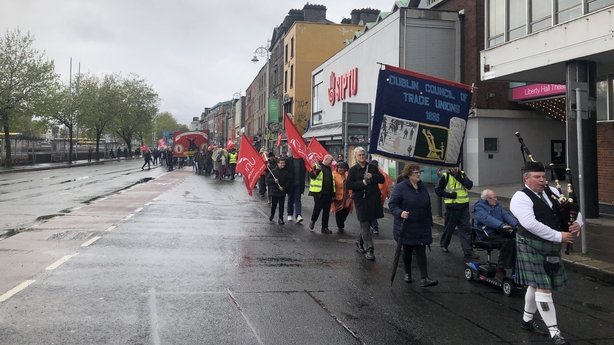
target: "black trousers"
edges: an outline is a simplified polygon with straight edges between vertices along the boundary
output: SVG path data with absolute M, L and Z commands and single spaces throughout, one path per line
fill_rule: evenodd
M 402 256 L 405 268 L 405 273 L 411 275 L 412 251 L 415 251 L 418 267 L 420 271 L 421 277 L 423 279 L 428 277 L 426 252 L 425 250 L 426 246 L 422 245 L 410 245 L 402 244 Z
M 315 223 L 318 219 L 321 211 L 322 213 L 322 228 L 328 228 L 328 225 L 330 213 L 330 207 L 332 202 L 333 194 L 322 194 L 320 195 L 314 195 L 314 207 L 313 212 L 311 217 L 311 221 Z
M 275 212 L 278 205 L 279 203 L 279 219 L 283 219 L 284 211 L 285 199 L 285 195 L 284 195 L 280 197 L 276 196 L 271 196 L 271 207 L 270 216 L 273 217 L 275 216 Z
M 349 214 L 349 208 L 343 208 L 335 213 L 335 217 L 336 223 L 338 228 L 343 229 L 344 229 L 344 224 Z
M 498 267 L 506 269 L 511 269 L 515 267 L 516 257 L 515 233 L 501 232 L 499 233 L 493 233 L 484 241 L 491 243 L 495 249 L 499 249 L 498 262 Z

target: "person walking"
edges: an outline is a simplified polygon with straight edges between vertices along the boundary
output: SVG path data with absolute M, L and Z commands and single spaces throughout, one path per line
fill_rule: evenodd
M 426 186 L 421 180 L 421 171 L 419 165 L 415 163 L 410 163 L 402 170 L 403 181 L 395 186 L 389 201 L 389 208 L 394 217 L 393 233 L 396 242 L 402 242 L 402 256 L 406 273 L 404 279 L 405 283 L 412 283 L 411 265 L 412 261 L 412 252 L 415 252 L 421 278 L 420 287 L 429 287 L 438 285 L 438 281 L 428 277 L 426 249 L 433 242 L 432 231 L 433 222 L 430 196 Z M 400 235 L 402 225 L 405 233 L 401 239 Z
M 292 174 L 292 182 L 293 182 L 290 193 L 288 195 L 287 209 L 288 215 L 288 221 L 292 221 L 295 217 L 297 224 L 301 224 L 303 220 L 302 213 L 302 204 L 301 200 L 302 194 L 304 194 L 306 182 L 306 169 L 304 160 L 299 157 L 294 157 L 291 155 L 286 158 L 286 167 Z
M 322 218 L 321 233 L 326 234 L 330 234 L 333 232 L 329 230 L 328 225 L 330 213 L 330 208 L 335 191 L 335 182 L 334 184 L 331 164 L 333 157 L 329 154 L 324 156 L 323 160 L 314 165 L 313 171 L 309 173 L 310 181 L 309 195 L 313 196 L 314 200 L 314 207 L 308 229 L 313 230 L 315 226 L 315 223 L 318 219 L 321 212 L 322 214 Z
M 237 160 L 238 154 L 236 150 L 236 148 L 232 147 L 229 152 L 228 155 L 228 165 L 230 172 L 230 179 L 233 180 L 235 179 L 235 175 Z
M 331 212 L 334 213 L 338 231 L 340 233 L 344 233 L 345 222 L 348 216 L 353 210 L 353 201 L 351 198 L 350 191 L 345 188 L 345 184 L 347 177 L 348 165 L 344 162 L 339 162 L 336 167 L 336 169 L 333 174 L 335 186 L 335 197 L 331 206 Z
M 275 168 L 267 175 L 266 180 L 268 186 L 269 194 L 271 198 L 271 206 L 269 220 L 272 221 L 275 215 L 276 209 L 279 206 L 278 224 L 283 225 L 284 223 L 283 217 L 284 213 L 284 209 L 285 197 L 292 185 L 291 174 L 286 168 L 286 162 L 280 159 L 277 163 L 277 167 Z
M 117 158 L 119 162 L 121 155 L 121 149 L 119 146 L 117 149 Z
M 143 153 L 143 157 L 145 162 L 142 167 L 142 170 L 144 170 L 144 166 L 146 165 L 148 166 L 148 170 L 150 170 L 151 155 L 151 151 L 147 148 Z
M 360 223 L 360 228 L 361 232 L 356 242 L 357 252 L 366 252 L 365 257 L 369 260 L 375 260 L 373 243 L 370 225 L 374 219 L 384 218 L 384 211 L 380 199 L 381 193 L 378 185 L 385 182 L 384 177 L 374 165 L 370 165 L 367 161 L 366 150 L 361 147 L 354 148 L 354 156 L 357 163 L 350 168 L 346 182 L 346 188 L 352 191 L 352 198 L 355 204 L 357 218 Z
M 92 160 L 93 153 L 94 149 L 90 146 L 88 148 L 88 157 L 87 155 L 88 162 L 91 162 Z
M 449 252 L 449 247 L 454 230 L 458 225 L 458 233 L 459 239 L 465 258 L 474 259 L 479 259 L 479 255 L 476 254 L 471 246 L 471 232 L 469 216 L 469 196 L 467 191 L 473 187 L 473 182 L 466 176 L 465 172 L 458 169 L 457 166 L 443 173 L 435 189 L 436 195 L 444 198 L 446 209 L 444 225 L 444 229 L 440 241 L 440 247 L 443 252 Z
M 573 243 L 573 237 L 580 235 L 583 218 L 579 212 L 576 220 L 570 224 L 564 224 L 561 215 L 561 206 L 558 201 L 559 192 L 554 188 L 548 186 L 544 167 L 542 163 L 529 161 L 525 165 L 523 177 L 525 187 L 513 195 L 510 204 L 510 210 L 520 224 L 516 237 L 517 243 L 517 253 L 515 283 L 527 286 L 523 316 L 520 326 L 524 329 L 545 336 L 549 334 L 554 345 L 561 345 L 570 344 L 561 334 L 558 326 L 557 317 L 552 295 L 552 291 L 561 290 L 566 284 L 568 279 L 561 257 L 562 243 Z M 538 310 L 547 328 L 546 332 L 534 319 L 534 314 Z
M 379 161 L 371 159 L 369 163 L 377 167 L 378 171 L 384 176 L 385 182 L 378 185 L 381 194 L 380 199 L 383 206 L 386 200 L 390 195 L 391 191 L 389 186 L 392 184 L 392 180 L 390 179 L 389 175 L 384 172 L 379 165 Z M 379 223 L 377 219 L 374 219 L 370 226 L 373 234 L 379 234 Z

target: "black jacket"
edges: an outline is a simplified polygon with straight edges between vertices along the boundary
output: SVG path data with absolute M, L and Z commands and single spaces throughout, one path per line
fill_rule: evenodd
M 292 176 L 286 167 L 282 169 L 278 167 L 272 170 L 272 174 L 270 173 L 266 175 L 266 182 L 269 187 L 269 195 L 277 197 L 281 197 L 290 192 L 292 184 L 291 180 L 291 176 Z M 280 191 L 279 186 L 283 187 L 283 191 Z M 278 183 L 274 182 L 277 177 Z
M 288 157 L 285 161 L 286 161 L 286 168 L 292 175 L 291 181 L 293 186 L 291 188 L 295 189 L 296 173 L 294 164 L 295 160 L 299 162 L 298 173 L 298 181 L 300 185 L 300 190 L 301 194 L 304 194 L 306 182 L 306 169 L 305 164 L 303 159 L 301 158 Z
M 385 179 L 376 166 L 370 164 L 362 168 L 358 163 L 349 169 L 345 185 L 346 189 L 352 190 L 352 198 L 355 204 L 357 217 L 359 222 L 370 221 L 384 217 L 383 206 L 380 199 L 381 193 L 378 184 L 385 183 Z M 368 172 L 372 174 L 372 182 L 365 186 L 363 182 L 364 177 L 368 167 Z

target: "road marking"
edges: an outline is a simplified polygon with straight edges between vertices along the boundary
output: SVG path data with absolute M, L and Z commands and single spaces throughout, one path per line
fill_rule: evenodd
M 111 226 L 104 231 L 111 231 L 117 227 L 117 225 L 113 225 Z
M 100 236 L 96 236 L 92 238 L 86 242 L 81 245 L 81 247 L 86 247 L 90 245 L 102 237 Z
M 60 266 L 62 264 L 70 259 L 70 258 L 75 255 L 67 255 L 62 258 L 46 268 L 46 270 L 53 270 Z
M 7 300 L 19 292 L 25 289 L 26 287 L 35 282 L 35 280 L 27 280 L 0 296 L 0 302 L 3 302 Z
M 144 206 L 148 206 L 151 205 L 151 202 L 147 202 L 149 203 L 144 204 Z
M 127 220 L 133 216 L 133 214 L 131 214 L 127 215 L 127 216 L 123 218 L 123 220 Z
M 82 208 L 82 206 L 78 206 L 80 207 L 76 207 L 71 210 L 73 211 L 78 210 Z
M 142 210 L 144 209 L 141 207 L 137 209 L 132 212 L 137 213 L 141 211 Z
M 156 290 L 152 287 L 149 292 L 149 298 L 148 302 L 150 314 L 150 328 L 152 343 L 155 345 L 160 345 L 160 340 L 158 330 L 158 322 L 159 324 L 158 317 L 157 309 Z
M 102 201 L 107 199 L 109 197 L 105 197 L 98 199 L 98 201 Z

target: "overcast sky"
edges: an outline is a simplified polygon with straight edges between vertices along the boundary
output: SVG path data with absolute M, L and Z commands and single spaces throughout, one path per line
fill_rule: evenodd
M 55 61 L 56 72 L 68 82 L 71 56 L 73 60 L 73 73 L 77 73 L 79 62 L 82 73 L 89 72 L 98 75 L 117 72 L 125 76 L 133 71 L 152 85 L 162 100 L 159 110 L 171 112 L 180 123 L 189 124 L 193 117 L 199 116 L 205 108 L 230 99 L 235 92 L 244 92 L 265 62 L 254 65 L 251 61 L 255 48 L 266 45 L 274 27 L 280 24 L 290 9 L 302 9 L 307 1 L 287 0 L 232 1 L 228 0 L 2 0 L 0 11 L 0 23 L 3 27 L 2 35 L 18 26 L 23 34 L 29 32 L 35 36 L 34 47 Z M 325 0 L 311 3 L 327 6 L 327 19 L 339 24 L 343 17 L 349 18 L 352 9 L 369 8 L 390 12 L 394 4 L 393 0 Z

